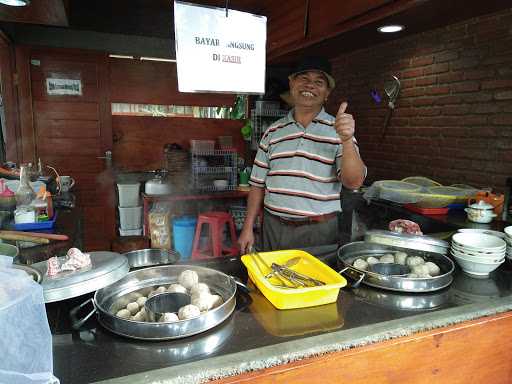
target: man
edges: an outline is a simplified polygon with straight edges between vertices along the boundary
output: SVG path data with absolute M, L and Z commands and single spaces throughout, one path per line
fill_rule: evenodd
M 329 63 L 325 58 L 309 57 L 303 60 L 289 77 L 290 96 L 294 106 L 288 115 L 270 126 L 262 137 L 252 170 L 246 220 L 238 241 L 242 254 L 248 252 L 254 243 L 253 225 L 263 202 L 264 209 L 262 250 L 273 250 L 297 248 L 338 243 L 338 226 L 337 214 L 341 211 L 340 196 L 341 184 L 350 189 L 356 189 L 361 186 L 366 174 L 366 168 L 360 157 L 354 136 L 355 124 L 353 117 L 345 112 L 348 103 L 342 102 L 335 118 L 325 112 L 323 106 L 335 84 Z

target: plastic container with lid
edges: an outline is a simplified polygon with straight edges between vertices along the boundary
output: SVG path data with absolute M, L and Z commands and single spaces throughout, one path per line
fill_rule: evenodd
M 135 207 L 118 207 L 119 211 L 120 227 L 124 230 L 131 230 L 138 229 L 142 227 L 142 220 L 143 206 L 137 206 Z
M 134 183 L 117 183 L 118 193 L 119 207 L 135 207 L 139 205 L 139 200 L 140 182 Z
M 197 223 L 197 218 L 189 216 L 184 216 L 173 220 L 173 233 L 174 249 L 180 254 L 182 259 L 187 259 L 191 257 L 193 243 L 196 225 Z

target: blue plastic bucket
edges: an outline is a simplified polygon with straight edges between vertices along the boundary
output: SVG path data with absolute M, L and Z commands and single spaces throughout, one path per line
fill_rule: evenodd
M 193 243 L 197 218 L 189 216 L 184 216 L 173 220 L 173 233 L 174 249 L 181 255 L 181 259 L 187 259 L 191 257 Z

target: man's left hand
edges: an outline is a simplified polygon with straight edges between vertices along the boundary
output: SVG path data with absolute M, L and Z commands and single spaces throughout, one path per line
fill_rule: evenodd
M 347 106 L 347 102 L 342 102 L 337 113 L 335 120 L 335 127 L 336 131 L 340 138 L 342 142 L 345 142 L 352 139 L 354 137 L 355 129 L 355 121 L 352 115 L 345 113 Z

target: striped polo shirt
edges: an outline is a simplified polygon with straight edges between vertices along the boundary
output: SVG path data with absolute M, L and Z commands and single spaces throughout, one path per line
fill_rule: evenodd
M 286 116 L 272 124 L 262 136 L 253 166 L 250 181 L 252 186 L 265 188 L 264 206 L 271 214 L 287 217 L 302 217 L 329 213 L 341 210 L 340 198 L 341 184 L 338 178 L 341 169 L 342 153 L 341 140 L 335 130 L 334 125 L 335 118 L 325 112 L 323 108 L 310 124 L 305 128 L 293 118 L 293 109 Z

